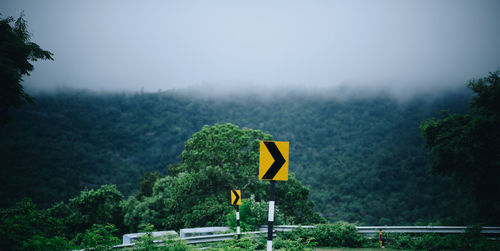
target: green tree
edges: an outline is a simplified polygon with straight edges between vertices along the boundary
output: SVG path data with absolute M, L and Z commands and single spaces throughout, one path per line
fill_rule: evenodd
M 450 175 L 465 190 L 471 192 L 476 198 L 480 219 L 486 223 L 500 223 L 500 185 L 500 138 L 500 81 L 497 71 L 484 78 L 470 81 L 468 86 L 476 95 L 470 103 L 470 110 L 465 114 L 450 114 L 444 111 L 444 118 L 440 119 L 433 118 L 423 122 L 420 127 L 426 142 L 425 145 L 433 159 L 431 169 L 432 173 Z
M 289 180 L 280 184 L 276 189 L 276 201 L 283 213 L 288 218 L 287 221 L 290 222 L 302 224 L 321 223 L 326 223 L 326 220 L 313 210 L 315 205 L 313 201 L 309 199 L 309 188 L 304 186 L 296 179 L 295 174 L 290 172 L 289 175 Z
M 120 244 L 120 239 L 114 236 L 119 232 L 114 225 L 110 224 L 100 225 L 102 224 L 94 224 L 90 229 L 86 229 L 84 233 L 79 233 L 71 242 L 84 249 L 99 250 L 112 250 L 112 246 Z
M 67 236 L 71 237 L 78 233 L 82 233 L 86 230 L 91 228 L 95 224 L 99 224 L 103 225 L 109 223 L 121 229 L 123 228 L 123 217 L 121 203 L 123 197 L 121 193 L 117 190 L 116 185 L 104 185 L 97 189 L 86 189 L 80 192 L 79 196 L 72 198 L 66 203 L 60 202 L 48 209 L 49 214 L 62 220 L 67 229 Z
M 239 206 L 241 231 L 244 232 L 257 231 L 261 225 L 265 225 L 267 221 L 268 217 L 268 204 L 266 201 L 256 202 L 254 196 L 252 196 L 248 199 L 243 199 L 241 205 Z M 285 221 L 285 217 L 279 208 L 276 208 L 274 214 L 274 225 L 283 225 L 289 223 Z M 237 225 L 236 218 L 236 210 L 231 210 L 229 214 L 227 214 L 226 218 L 226 222 L 228 226 L 235 230 Z
M 194 227 L 220 225 L 224 225 L 226 221 L 226 215 L 233 209 L 229 202 L 229 193 L 231 189 L 241 189 L 243 197 L 247 198 L 253 195 L 256 201 L 267 201 L 268 182 L 260 181 L 258 177 L 258 168 L 260 140 L 271 140 L 271 136 L 260 131 L 246 128 L 241 129 L 237 126 L 232 124 L 217 124 L 211 127 L 205 126 L 185 143 L 185 150 L 181 153 L 182 162 L 177 166 L 171 166 L 175 170 L 169 170 L 170 175 L 157 180 L 153 188 L 152 196 L 144 198 L 142 202 L 129 198 L 126 206 L 125 223 L 132 230 L 143 224 L 153 224 L 156 228 L 169 229 L 177 229 L 185 227 Z M 309 190 L 305 188 L 296 180 L 294 175 L 290 175 L 288 182 L 278 182 L 277 195 L 283 198 L 277 198 L 277 207 L 283 207 L 288 215 L 284 215 L 300 223 L 322 222 L 323 218 L 313 211 L 313 204 L 307 200 Z
M 143 251 L 152 251 L 156 250 L 169 251 L 181 251 L 194 250 L 189 245 L 177 237 L 171 236 L 161 236 L 157 237 L 153 236 L 153 232 L 155 231 L 154 227 L 148 224 L 143 227 L 145 228 L 140 230 L 141 232 L 145 232 L 143 236 L 139 236 L 134 246 L 135 249 Z
M 143 196 L 144 196 L 148 197 L 152 195 L 154 183 L 161 177 L 161 174 L 157 171 L 153 171 L 155 172 L 148 172 L 144 173 L 140 180 L 140 190 L 136 197 L 140 200 L 141 200 Z
M 229 189 L 233 188 L 238 189 L 243 189 L 258 181 L 256 163 L 258 164 L 260 140 L 269 140 L 273 137 L 260 131 L 247 128 L 240 129 L 237 125 L 229 124 L 217 124 L 213 126 L 204 126 L 201 131 L 194 134 L 185 144 L 185 149 L 181 155 L 182 161 L 181 165 L 177 167 L 177 172 L 184 172 L 193 173 L 209 167 L 217 168 L 225 178 L 225 188 Z
M 82 91 L 65 91 L 55 94 L 36 96 L 37 106 L 30 105 L 16 111 L 16 121 L 0 128 L 0 173 L 0 207 L 10 207 L 23 197 L 29 196 L 42 208 L 50 207 L 53 203 L 76 196 L 84 186 L 95 186 L 101 184 L 117 184 L 118 189 L 126 196 L 134 194 L 139 188 L 137 183 L 141 173 L 157 170 L 163 173 L 174 172 L 177 165 L 182 165 L 179 156 L 187 140 L 205 124 L 211 125 L 219 121 L 229 121 L 242 126 L 271 132 L 276 139 L 290 140 L 290 166 L 300 183 L 310 189 L 309 197 L 316 203 L 315 210 L 320 212 L 332 222 L 339 220 L 369 224 L 410 224 L 420 220 L 423 224 L 458 214 L 461 219 L 469 219 L 476 210 L 470 195 L 450 190 L 451 177 L 430 176 L 425 167 L 430 161 L 422 145 L 424 141 L 418 126 L 422 120 L 432 117 L 439 117 L 439 110 L 449 109 L 451 113 L 464 113 L 472 93 L 464 88 L 455 94 L 436 93 L 431 102 L 429 97 L 418 96 L 406 102 L 399 103 L 386 96 L 365 99 L 338 101 L 311 97 L 287 96 L 265 99 L 250 97 L 243 99 L 229 98 L 215 102 L 177 95 L 173 92 L 140 95 L 110 94 L 103 95 Z M 267 202 L 267 181 L 256 198 Z M 277 193 L 284 190 L 292 182 L 277 182 Z M 243 198 L 250 195 L 246 190 Z M 278 200 L 284 197 L 276 195 Z
M 19 202 L 13 208 L 0 209 L 0 236 L 1 250 L 42 250 L 57 249 L 62 250 L 70 248 L 67 240 L 64 236 L 64 227 L 61 220 L 50 216 L 46 211 L 36 209 L 36 205 L 30 199 L 26 198 Z
M 20 16 L 15 22 L 11 16 L 0 20 L 0 111 L 0 125 L 5 124 L 8 120 L 8 110 L 12 107 L 18 107 L 25 103 L 33 103 L 33 98 L 25 92 L 21 83 L 24 75 L 28 75 L 34 68 L 30 61 L 36 61 L 39 59 L 46 59 L 53 60 L 51 52 L 41 49 L 39 45 L 30 41 L 30 33 L 28 32 L 26 20 L 23 18 L 24 14 L 22 12 Z

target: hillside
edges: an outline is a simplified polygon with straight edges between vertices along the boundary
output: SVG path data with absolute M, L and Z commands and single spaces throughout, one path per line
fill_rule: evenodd
M 464 111 L 471 94 L 465 92 L 443 94 L 432 98 L 421 96 L 403 102 L 385 96 L 340 100 L 323 96 L 292 94 L 262 99 L 254 96 L 223 98 L 194 98 L 174 92 L 147 94 L 95 94 L 82 91 L 63 91 L 56 94 L 36 95 L 37 106 L 25 106 L 13 112 L 13 121 L 0 129 L 0 185 L 1 207 L 9 206 L 27 195 L 43 207 L 73 196 L 85 187 L 96 187 L 102 184 L 114 183 L 126 196 L 137 192 L 139 179 L 144 172 L 158 170 L 166 174 L 169 164 L 177 163 L 185 141 L 204 125 L 230 122 L 242 127 L 258 129 L 271 134 L 277 140 L 290 141 L 290 168 L 301 182 L 311 189 L 311 198 L 316 202 L 316 210 L 332 221 L 341 220 L 366 224 L 399 225 L 433 221 L 456 215 L 471 218 L 470 201 L 457 191 L 451 191 L 451 181 L 442 177 L 430 176 L 427 171 L 429 161 L 422 146 L 423 142 L 418 126 L 423 119 L 439 115 L 440 110 Z

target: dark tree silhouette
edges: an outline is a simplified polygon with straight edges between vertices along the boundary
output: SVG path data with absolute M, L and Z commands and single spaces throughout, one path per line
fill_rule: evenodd
M 497 71 L 484 78 L 470 81 L 468 87 L 477 94 L 471 101 L 469 113 L 463 114 L 454 114 L 444 113 L 444 118 L 438 120 L 433 118 L 423 122 L 420 127 L 426 142 L 426 146 L 433 159 L 431 171 L 435 173 L 450 175 L 465 190 L 470 192 L 475 196 L 480 217 L 484 223 L 495 224 L 500 223 L 500 143 L 500 79 Z
M 22 12 L 20 16 L 15 22 L 11 16 L 0 20 L 0 111 L 0 125 L 5 124 L 9 118 L 8 112 L 11 107 L 18 107 L 23 104 L 28 103 L 33 103 L 33 98 L 25 92 L 21 83 L 24 75 L 28 75 L 34 68 L 30 61 L 36 61 L 39 59 L 46 59 L 53 60 L 51 52 L 41 49 L 39 45 L 30 41 L 30 34 L 27 29 L 27 24 Z

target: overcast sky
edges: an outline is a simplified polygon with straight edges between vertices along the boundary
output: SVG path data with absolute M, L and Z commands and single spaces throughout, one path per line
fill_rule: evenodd
M 190 86 L 217 86 L 221 89 L 238 89 L 250 86 L 279 88 L 290 85 L 307 88 L 339 86 L 362 86 L 368 88 L 389 87 L 406 91 L 463 86 L 469 79 L 483 76 L 500 68 L 500 1 L 455 0 L 407 1 L 403 0 L 383 1 L 261 0 L 138 1 L 111 0 L 1 0 L 0 8 L 1 15 L 18 17 L 20 12 L 24 10 L 34 42 L 55 54 L 55 62 L 43 61 L 35 63 L 35 70 L 25 82 L 27 86 L 35 86 L 49 89 L 64 86 L 97 90 L 155 91 Z

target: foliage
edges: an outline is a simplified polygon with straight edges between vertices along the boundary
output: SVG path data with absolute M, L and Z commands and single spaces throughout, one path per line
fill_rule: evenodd
M 154 230 L 154 226 L 152 225 L 145 225 L 143 230 L 141 231 L 145 232 L 145 234 L 139 237 L 136 242 L 135 246 L 136 246 L 140 249 L 146 250 L 147 251 L 156 249 L 155 238 L 152 233 Z
M 211 127 L 205 126 L 190 139 L 186 143 L 186 148 L 181 155 L 182 163 L 169 172 L 170 176 L 158 179 L 154 185 L 152 195 L 140 201 L 129 199 L 125 208 L 130 210 L 125 213 L 126 223 L 132 231 L 140 224 L 152 224 L 156 227 L 164 229 L 178 229 L 186 227 L 215 226 L 224 225 L 226 221 L 226 215 L 230 212 L 231 208 L 228 198 L 229 191 L 234 188 L 243 190 L 243 196 L 253 195 L 255 200 L 263 200 L 266 193 L 265 188 L 266 183 L 257 179 L 259 140 L 271 139 L 270 135 L 265 134 L 260 131 L 246 128 L 241 129 L 233 124 L 217 124 Z M 308 191 L 291 174 L 290 181 L 285 183 L 280 191 L 287 190 L 291 193 L 276 201 L 280 207 L 289 208 L 296 205 L 295 209 L 287 211 L 291 219 L 303 220 L 307 223 L 312 220 L 322 220 L 313 210 L 313 204 L 308 202 Z M 260 210 L 253 210 L 249 229 L 265 222 L 262 212 L 263 204 L 254 203 L 253 206 L 259 206 Z M 257 223 L 253 220 L 263 220 Z
M 356 227 L 352 224 L 344 222 L 339 222 L 335 224 L 325 225 L 319 225 L 314 229 L 313 234 L 318 241 L 318 245 L 331 246 L 355 247 L 359 247 L 365 240 L 364 236 L 358 233 Z
M 297 240 L 300 239 L 305 242 L 308 240 L 312 240 L 319 246 L 342 247 L 360 247 L 368 240 L 364 236 L 358 233 L 355 226 L 351 224 L 344 222 L 338 222 L 334 224 L 322 224 L 318 225 L 313 229 L 297 228 L 290 232 L 279 233 L 285 239 Z
M 383 238 L 385 247 L 400 249 L 412 249 L 421 250 L 423 249 L 432 250 L 497 250 L 500 248 L 500 244 L 495 241 L 488 241 L 484 235 L 480 234 L 480 226 L 477 225 L 468 227 L 464 233 L 460 234 L 454 234 L 440 235 L 436 233 L 414 234 L 390 233 L 384 233 Z
M 219 122 L 231 122 L 272 133 L 277 139 L 290 141 L 291 170 L 290 181 L 276 183 L 277 208 L 285 215 L 285 223 L 307 219 L 307 210 L 312 210 L 311 197 L 315 202 L 315 209 L 332 221 L 340 219 L 367 224 L 409 224 L 418 220 L 422 224 L 458 214 L 457 223 L 462 219 L 473 221 L 470 198 L 460 193 L 447 192 L 449 180 L 441 177 L 429 177 L 422 167 L 427 163 L 417 125 L 423 119 L 443 108 L 461 111 L 466 95 L 440 97 L 433 101 L 418 100 L 400 104 L 383 97 L 364 100 L 340 101 L 299 97 L 277 98 L 273 101 L 252 99 L 237 101 L 231 99 L 214 102 L 182 97 L 167 93 L 139 95 L 101 95 L 71 91 L 52 95 L 37 96 L 38 104 L 35 108 L 26 106 L 13 113 L 16 119 L 0 129 L 0 165 L 7 168 L 0 169 L 0 195 L 2 208 L 23 196 L 31 195 L 45 207 L 56 201 L 78 196 L 85 186 L 98 190 L 98 184 L 117 183 L 120 190 L 128 195 L 137 194 L 137 178 L 141 173 L 156 170 L 170 175 L 156 180 L 149 196 L 132 196 L 123 202 L 114 191 L 107 210 L 117 217 L 83 217 L 89 219 L 83 228 L 71 215 L 90 214 L 91 208 L 104 209 L 96 204 L 84 210 L 69 201 L 57 203 L 49 209 L 47 215 L 60 222 L 58 235 L 71 240 L 75 234 L 84 232 L 94 224 L 112 223 L 122 232 L 136 232 L 149 223 L 160 229 L 172 229 L 193 226 L 225 225 L 227 214 L 235 211 L 229 204 L 228 185 L 219 166 L 197 169 L 193 155 L 186 155 L 192 169 L 178 157 L 182 152 L 184 142 L 205 124 Z M 258 203 L 267 201 L 268 183 L 253 181 L 242 194 L 245 202 L 253 192 Z M 210 129 L 221 133 L 229 128 Z M 123 219 L 128 230 L 124 228 L 119 218 Z M 155 177 L 144 179 L 150 184 Z M 143 192 L 148 193 L 148 186 L 144 186 Z M 236 183 L 236 177 L 228 177 Z M 238 184 L 245 186 L 248 181 Z
M 216 244 L 212 246 L 209 250 L 227 251 L 238 250 L 264 250 L 266 247 L 266 242 L 265 238 L 252 236 L 244 236 L 240 239 L 234 239 L 226 241 L 220 244 Z
M 81 191 L 80 195 L 71 199 L 67 203 L 61 202 L 56 204 L 47 210 L 50 215 L 61 219 L 67 228 L 67 235 L 70 236 L 76 233 L 81 233 L 86 230 L 91 228 L 95 224 L 99 224 L 103 225 L 110 223 L 122 229 L 123 221 L 122 209 L 120 204 L 122 200 L 122 195 L 117 189 L 115 185 L 104 185 L 97 189 L 86 189 Z
M 265 225 L 267 223 L 268 215 L 268 202 L 263 201 L 259 202 L 255 201 L 255 196 L 251 196 L 247 199 L 243 199 L 241 205 L 239 205 L 240 219 L 240 226 L 242 232 L 246 232 L 257 231 L 261 225 Z M 274 225 L 282 225 L 290 222 L 285 221 L 285 216 L 282 212 L 278 206 L 275 206 L 274 217 Z M 232 210 L 226 217 L 226 225 L 230 227 L 234 230 L 236 230 L 236 210 Z
M 114 236 L 119 231 L 114 225 L 110 224 L 103 225 L 99 224 L 95 224 L 89 229 L 85 230 L 85 232 L 76 235 L 72 242 L 79 246 L 79 247 L 83 249 L 102 250 L 111 250 L 114 245 L 120 244 L 120 239 Z
M 204 126 L 200 131 L 193 134 L 192 138 L 188 139 L 185 144 L 185 149 L 181 155 L 182 161 L 181 165 L 176 168 L 177 172 L 186 172 L 191 173 L 200 171 L 201 169 L 210 167 L 220 169 L 226 180 L 225 188 L 229 189 L 234 188 L 236 189 L 245 187 L 258 182 L 256 174 L 256 166 L 259 156 L 259 145 L 260 140 L 272 140 L 271 135 L 263 133 L 262 131 L 245 128 L 240 129 L 237 125 L 229 124 L 217 124 L 213 126 Z
M 318 244 L 313 240 L 315 239 L 311 237 L 307 239 L 302 238 L 296 239 L 288 239 L 276 238 L 273 242 L 273 247 L 277 250 L 298 251 L 311 250 L 315 250 L 312 248 Z
M 49 238 L 42 235 L 35 235 L 22 242 L 22 247 L 23 248 L 19 247 L 20 250 L 29 250 L 27 251 L 36 250 L 69 250 L 74 248 L 74 246 L 70 244 L 66 238 L 60 236 L 56 236 Z M 10 250 L 17 250 L 14 248 Z M 6 247 L 1 247 L 4 248 Z
M 485 236 L 480 233 L 480 226 L 475 225 L 467 228 L 465 232 L 461 234 L 450 234 L 442 235 L 435 233 L 412 234 L 396 233 L 383 233 L 383 243 L 384 247 L 394 249 L 429 250 L 499 250 L 500 244 L 495 241 L 488 241 Z M 354 225 L 343 222 L 339 222 L 334 224 L 318 225 L 313 229 L 297 228 L 290 232 L 282 232 L 278 233 L 279 241 L 290 242 L 296 242 L 294 246 L 300 247 L 307 243 L 309 248 L 314 246 L 325 247 L 349 247 L 353 248 L 370 247 L 379 247 L 378 238 L 367 239 L 363 234 L 358 234 Z
M 433 158 L 431 169 L 433 173 L 450 175 L 463 190 L 471 192 L 475 196 L 481 220 L 492 224 L 500 224 L 500 196 L 500 191 L 500 145 L 500 79 L 497 73 L 491 73 L 488 77 L 470 81 L 468 87 L 477 94 L 470 103 L 470 110 L 465 114 L 454 114 L 444 113 L 444 118 L 440 119 L 433 118 L 423 122 L 420 127 L 426 141 L 425 145 Z
M 144 173 L 140 180 L 140 190 L 138 194 L 137 193 L 137 197 L 140 201 L 145 195 L 145 197 L 149 197 L 152 195 L 153 191 L 153 187 L 157 179 L 158 180 L 161 176 L 161 174 L 157 171 L 153 171 L 155 172 L 148 172 Z
M 139 250 L 151 251 L 155 250 L 176 251 L 186 251 L 192 249 L 185 243 L 182 240 L 169 238 L 154 237 L 152 233 L 154 229 L 153 225 L 145 225 L 142 231 L 146 233 L 139 237 L 136 243 L 135 247 Z
M 16 250 L 55 250 L 68 249 L 77 247 L 86 248 L 90 247 L 105 250 L 120 240 L 115 236 L 121 234 L 115 225 L 123 229 L 123 220 L 122 209 L 120 205 L 122 198 L 121 194 L 114 185 L 105 185 L 96 190 L 90 189 L 82 190 L 79 196 L 71 199 L 66 203 L 60 202 L 45 210 L 38 210 L 31 199 L 24 199 L 13 207 L 0 210 L 0 241 L 5 249 Z
M 28 75 L 34 68 L 30 61 L 36 61 L 39 59 L 46 59 L 53 60 L 51 52 L 41 49 L 39 45 L 30 41 L 31 37 L 28 31 L 26 21 L 23 17 L 24 15 L 22 12 L 20 16 L 16 21 L 11 17 L 0 19 L 0 110 L 0 125 L 6 124 L 9 118 L 8 111 L 10 107 L 18 107 L 25 103 L 33 103 L 33 98 L 25 92 L 21 83 L 24 75 Z
M 318 214 L 313 211 L 315 205 L 314 202 L 309 199 L 309 188 L 301 184 L 301 182 L 296 179 L 295 173 L 289 172 L 289 180 L 276 186 L 276 203 L 282 212 L 286 217 L 285 221 L 288 223 L 307 224 L 311 224 L 326 223 L 326 220 Z
M 139 202 L 130 199 L 128 203 L 135 203 L 137 206 L 125 206 L 133 210 L 125 212 L 125 222 L 131 230 L 137 229 L 138 225 L 151 224 L 157 228 L 166 229 L 178 229 L 186 227 L 193 227 L 221 225 L 228 208 L 227 196 L 222 195 L 220 191 L 217 194 L 217 189 L 224 181 L 219 170 L 212 168 L 208 168 L 199 172 L 190 174 L 186 173 L 182 173 L 175 177 L 168 176 L 158 180 L 153 189 L 153 195 L 150 197 L 145 197 L 143 201 Z
M 0 210 L 0 242 L 5 250 L 38 250 L 46 248 L 51 249 L 66 249 L 70 248 L 67 240 L 64 236 L 64 227 L 59 219 L 49 216 L 45 211 L 36 209 L 36 205 L 29 199 L 24 199 L 13 207 Z
M 126 200 L 122 201 L 121 206 L 122 207 L 123 219 L 124 224 L 129 232 L 137 232 L 138 229 L 143 229 L 146 225 L 142 223 L 143 219 L 143 214 L 142 214 L 145 210 L 146 203 L 142 202 L 142 204 L 135 196 L 131 196 Z M 139 206 L 140 203 L 140 208 Z
M 187 244 L 181 240 L 175 239 L 169 239 L 162 241 L 165 243 L 156 250 L 173 251 L 185 251 L 192 250 L 192 248 Z
M 15 119 L 0 129 L 0 190 L 0 207 L 11 207 L 23 197 L 29 196 L 42 208 L 51 207 L 53 203 L 77 196 L 86 187 L 96 189 L 103 184 L 117 184 L 117 188 L 126 196 L 135 195 L 139 192 L 138 179 L 143 173 L 157 171 L 174 177 L 179 173 L 176 168 L 183 165 L 180 157 L 186 141 L 203 126 L 229 122 L 242 127 L 257 129 L 274 136 L 276 140 L 290 140 L 290 169 L 302 186 L 296 187 L 293 180 L 276 183 L 276 203 L 285 214 L 301 218 L 295 208 L 312 206 L 309 201 L 314 201 L 314 210 L 332 222 L 340 220 L 372 225 L 412 224 L 417 221 L 425 224 L 454 215 L 465 224 L 476 222 L 474 202 L 469 195 L 459 191 L 449 191 L 451 178 L 429 175 L 425 167 L 429 162 L 422 146 L 424 142 L 418 128 L 420 121 L 438 114 L 439 110 L 448 109 L 452 112 L 463 112 L 471 95 L 467 92 L 440 94 L 434 97 L 426 96 L 399 102 L 382 95 L 362 99 L 335 100 L 331 98 L 297 95 L 293 94 L 265 99 L 253 97 L 240 97 L 211 100 L 182 96 L 174 92 L 143 94 L 100 94 L 71 90 L 62 90 L 54 94 L 41 94 L 37 96 L 37 106 L 24 106 L 11 112 Z M 135 198 L 129 206 L 140 205 L 136 214 L 127 209 L 129 225 L 139 226 L 141 217 L 154 219 L 159 211 L 146 209 L 154 200 L 159 209 L 162 202 L 153 197 Z M 255 188 L 255 201 L 267 201 L 268 184 L 264 183 L 261 188 Z M 222 191 L 221 200 L 227 203 L 227 191 Z M 295 195 L 302 198 L 294 202 L 289 195 Z M 243 191 L 243 198 L 249 198 L 250 193 Z M 308 189 L 307 201 L 303 199 Z M 155 227 L 162 227 L 156 221 Z M 226 222 L 223 214 L 221 222 Z
M 222 251 L 229 250 L 266 250 L 266 238 L 261 236 L 260 237 L 252 236 L 245 236 L 240 239 L 235 239 L 223 242 L 222 244 L 216 244 L 211 246 L 208 250 L 218 250 Z M 306 240 L 300 239 L 292 240 L 294 239 L 285 239 L 278 237 L 273 239 L 273 250 L 285 250 L 296 251 L 311 250 L 316 245 L 312 239 L 312 238 Z

